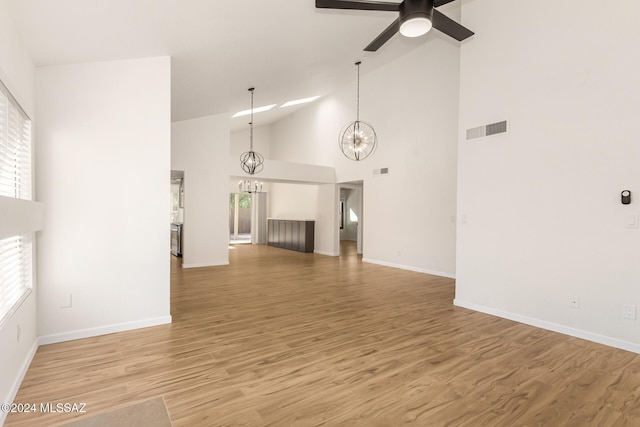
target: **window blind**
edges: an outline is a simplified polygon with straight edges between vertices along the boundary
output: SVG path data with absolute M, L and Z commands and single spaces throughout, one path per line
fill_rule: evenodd
M 31 183 L 31 120 L 9 92 L 4 84 L 0 80 L 0 196 L 28 200 L 32 200 Z M 9 318 L 31 291 L 33 280 L 32 260 L 33 254 L 33 232 L 25 235 L 14 236 L 0 240 L 0 327 Z
M 28 200 L 32 200 L 31 187 L 31 121 L 10 94 L 4 85 L 0 81 L 0 195 Z
M 5 320 L 9 318 L 22 301 L 28 296 L 31 290 L 32 282 L 32 234 L 22 235 L 0 240 L 0 325 L 4 324 Z

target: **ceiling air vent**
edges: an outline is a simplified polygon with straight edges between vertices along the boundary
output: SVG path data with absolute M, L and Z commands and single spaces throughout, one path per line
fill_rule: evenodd
M 485 125 L 479 127 L 468 129 L 466 131 L 466 140 L 475 139 L 507 132 L 507 120 L 503 121 Z

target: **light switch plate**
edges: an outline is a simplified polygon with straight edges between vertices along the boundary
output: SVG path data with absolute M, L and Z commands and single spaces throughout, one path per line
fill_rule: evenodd
M 623 308 L 623 316 L 625 319 L 634 320 L 636 319 L 636 306 L 634 305 L 624 305 Z

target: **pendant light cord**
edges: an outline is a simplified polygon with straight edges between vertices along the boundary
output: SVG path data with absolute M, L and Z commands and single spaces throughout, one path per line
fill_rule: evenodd
M 357 66 L 357 114 L 356 121 L 359 122 L 359 108 L 360 88 L 360 67 L 361 61 L 359 61 L 354 64 Z
M 249 90 L 251 94 L 251 110 L 250 129 L 250 150 L 252 153 L 253 149 L 253 120 L 254 100 L 254 93 L 253 95 L 254 88 L 250 88 Z

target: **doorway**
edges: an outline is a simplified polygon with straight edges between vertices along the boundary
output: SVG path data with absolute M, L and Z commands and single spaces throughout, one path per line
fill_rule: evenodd
M 339 189 L 338 211 L 339 219 L 339 238 L 340 242 L 350 241 L 355 243 L 355 249 L 357 254 L 362 255 L 363 251 L 363 181 L 356 181 L 354 182 L 342 183 L 338 185 Z
M 230 193 L 229 208 L 229 242 L 232 244 L 241 244 L 252 243 L 252 195 L 245 193 Z
M 181 262 L 183 254 L 183 234 L 184 212 L 184 172 L 172 170 L 171 173 L 171 209 L 170 216 L 171 220 L 170 227 L 170 247 L 171 253 L 174 257 L 178 258 Z

